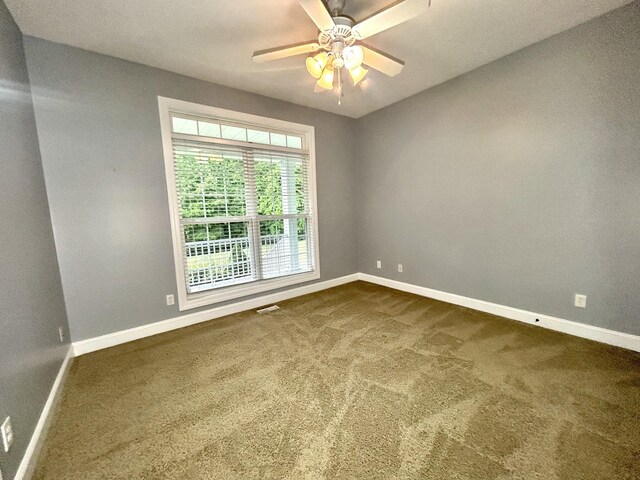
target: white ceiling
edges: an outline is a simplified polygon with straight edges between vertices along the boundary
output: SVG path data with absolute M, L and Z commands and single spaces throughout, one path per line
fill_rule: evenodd
M 398 77 L 390 78 L 372 71 L 359 88 L 346 88 L 342 107 L 337 107 L 337 99 L 332 92 L 313 94 L 314 81 L 305 70 L 303 56 L 262 64 L 251 63 L 252 51 L 315 39 L 317 34 L 316 28 L 296 0 L 145 0 L 5 0 L 23 33 L 183 74 L 200 79 L 352 117 L 359 117 L 405 98 L 630 2 L 622 0 L 433 0 L 428 12 L 408 22 L 368 39 L 367 43 L 406 61 L 406 67 Z M 358 20 L 376 11 L 394 0 L 347 0 L 345 13 Z

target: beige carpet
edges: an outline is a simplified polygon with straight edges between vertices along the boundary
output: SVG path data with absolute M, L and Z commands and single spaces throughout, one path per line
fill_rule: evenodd
M 640 354 L 587 341 L 482 313 L 361 282 L 280 303 L 281 311 L 263 315 L 247 312 L 80 357 L 74 361 L 62 401 L 39 462 L 35 479 L 311 479 L 330 478 L 353 479 L 621 479 L 640 478 Z

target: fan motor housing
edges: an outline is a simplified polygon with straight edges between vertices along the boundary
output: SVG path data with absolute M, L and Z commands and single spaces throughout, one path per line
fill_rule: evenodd
M 355 43 L 356 39 L 352 32 L 352 28 L 355 24 L 355 20 L 345 15 L 339 15 L 332 18 L 334 19 L 335 27 L 328 31 L 320 32 L 318 39 L 318 43 L 325 49 L 330 50 L 333 43 L 338 41 L 344 44 L 344 46 L 350 46 Z
M 356 23 L 354 19 L 346 15 L 340 15 L 332 17 L 337 28 L 338 27 L 345 26 L 350 28 L 351 29 L 355 24 Z

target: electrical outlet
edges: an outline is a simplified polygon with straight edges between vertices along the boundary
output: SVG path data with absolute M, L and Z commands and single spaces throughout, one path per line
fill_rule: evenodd
M 586 308 L 587 295 L 577 294 L 575 294 L 574 299 L 574 305 L 577 307 L 582 308 Z
M 379 260 L 377 260 L 376 265 L 378 269 L 381 269 L 382 267 L 382 262 Z
M 0 428 L 1 431 L 3 444 L 5 452 L 8 452 L 12 445 L 13 441 L 13 431 L 10 417 L 7 417 Z
M 166 295 L 166 303 L 169 307 L 170 306 L 175 304 L 175 299 L 173 294 L 168 294 L 170 295 Z
M 65 339 L 65 334 L 64 330 L 62 326 L 59 326 L 58 330 L 60 342 L 63 343 L 64 343 Z
M 398 272 L 402 273 L 403 271 L 403 266 L 402 264 L 398 264 Z

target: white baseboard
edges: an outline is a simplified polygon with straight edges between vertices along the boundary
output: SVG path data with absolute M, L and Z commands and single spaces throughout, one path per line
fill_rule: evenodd
M 358 277 L 361 280 L 399 290 L 488 313 L 580 337 L 640 352 L 640 336 L 615 331 L 550 316 L 463 296 L 401 282 L 359 272 Z
M 73 342 L 75 356 L 81 355 L 147 337 L 233 314 L 253 309 L 292 298 L 338 286 L 358 280 L 358 273 L 319 282 L 275 293 L 264 295 L 248 300 L 237 302 L 231 304 L 173 318 L 81 341 Z
M 48 429 L 53 416 L 52 414 L 60 398 L 60 395 L 70 367 L 73 356 L 73 349 L 70 345 L 68 351 L 58 373 L 32 436 L 16 474 L 13 480 L 26 480 L 30 479 L 34 472 L 38 455 L 43 444 Z
M 231 304 L 173 318 L 73 343 L 74 354 L 77 356 L 199 323 L 248 310 L 352 282 L 357 280 L 361 280 L 485 312 L 580 337 L 640 352 L 640 337 L 632 335 L 511 307 L 384 278 L 364 273 L 357 273 L 276 293 L 269 294 Z

